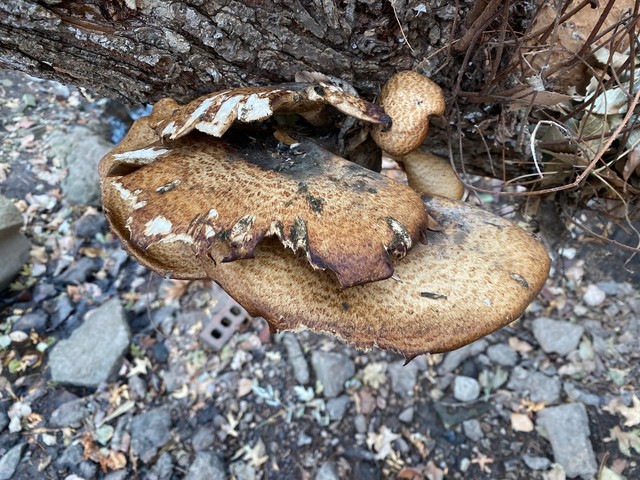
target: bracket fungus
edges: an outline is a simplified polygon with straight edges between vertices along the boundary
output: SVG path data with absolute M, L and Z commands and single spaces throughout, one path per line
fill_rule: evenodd
M 187 279 L 206 278 L 214 280 L 252 314 L 264 317 L 276 331 L 308 329 L 330 333 L 359 348 L 378 347 L 393 350 L 410 358 L 421 353 L 446 351 L 459 347 L 514 321 L 539 292 L 548 274 L 549 259 L 544 247 L 529 234 L 508 221 L 459 201 L 462 195 L 461 184 L 442 159 L 392 148 L 407 171 L 409 183 L 425 196 L 382 175 L 348 161 L 296 133 L 281 131 L 269 124 L 265 129 L 243 124 L 281 112 L 299 112 L 306 117 L 329 105 L 370 124 L 391 124 L 380 147 L 387 150 L 396 120 L 392 111 L 385 111 L 334 86 L 302 84 L 229 90 L 208 96 L 181 107 L 169 99 L 157 103 L 150 117 L 138 119 L 123 142 L 100 162 L 104 210 L 114 232 L 137 260 L 160 274 Z M 439 225 L 428 233 L 429 243 L 420 242 L 431 218 Z M 439 191 L 421 177 L 426 174 L 441 179 Z M 408 94 L 396 89 L 395 93 L 387 91 L 387 96 Z M 408 96 L 425 94 L 420 87 Z

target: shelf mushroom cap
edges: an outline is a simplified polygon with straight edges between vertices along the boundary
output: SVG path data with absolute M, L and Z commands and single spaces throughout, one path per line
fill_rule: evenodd
M 437 84 L 428 78 L 414 71 L 403 71 L 392 76 L 382 89 L 380 97 L 380 103 L 386 112 L 391 118 L 391 126 L 385 124 L 373 126 L 371 132 L 373 139 L 384 151 L 393 156 L 403 156 L 419 147 L 425 140 L 429 127 L 429 117 L 443 115 L 445 108 L 445 100 L 443 91 Z
M 311 267 L 332 270 L 343 288 L 388 278 L 393 274 L 394 258 L 401 258 L 420 241 L 424 241 L 428 223 L 428 215 L 419 195 L 408 187 L 339 157 L 308 140 L 301 140 L 289 145 L 279 143 L 271 136 L 253 135 L 250 139 L 245 132 L 228 133 L 222 140 L 195 133 L 178 141 L 169 148 L 159 145 L 151 127 L 159 114 L 156 110 L 150 118 L 140 119 L 121 145 L 103 159 L 100 166 L 105 211 L 115 231 L 127 244 L 135 246 L 131 253 L 160 273 L 183 279 L 207 278 L 207 269 L 220 263 L 253 257 L 256 247 L 265 237 L 276 236 L 284 246 L 296 251 L 302 249 Z M 174 244 L 190 254 L 173 258 Z M 165 101 L 159 108 L 164 114 L 171 103 Z

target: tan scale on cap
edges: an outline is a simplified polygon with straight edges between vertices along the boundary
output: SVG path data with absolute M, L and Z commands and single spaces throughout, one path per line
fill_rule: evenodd
M 391 126 L 385 125 L 379 125 L 372 128 L 372 135 L 377 144 L 386 152 L 393 156 L 403 156 L 419 147 L 424 141 L 429 128 L 429 117 L 443 115 L 445 108 L 445 99 L 441 88 L 434 82 L 428 78 L 414 71 L 405 71 L 395 74 L 382 88 L 380 102 L 385 111 L 392 119 Z
M 149 132 L 136 126 L 119 147 L 103 159 L 101 167 L 105 209 L 117 233 L 146 254 L 146 261 L 157 271 L 178 278 L 207 278 L 206 265 L 252 257 L 257 245 L 266 236 L 277 236 L 284 245 L 295 251 L 302 250 L 313 267 L 333 271 L 344 288 L 390 277 L 393 273 L 392 257 L 401 257 L 417 243 L 424 239 L 428 225 L 427 213 L 419 195 L 410 188 L 339 157 L 308 140 L 302 140 L 289 146 L 281 144 L 271 137 L 254 136 L 249 142 L 245 134 L 225 136 L 225 141 L 193 134 L 168 149 L 162 146 L 149 146 Z M 172 259 L 164 250 L 173 251 L 168 245 L 176 242 L 183 244 L 190 258 Z M 141 120 L 140 126 L 155 122 L 157 111 L 152 118 Z

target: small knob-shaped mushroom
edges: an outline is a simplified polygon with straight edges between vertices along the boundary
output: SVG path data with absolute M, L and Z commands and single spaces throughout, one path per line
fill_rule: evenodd
M 430 79 L 414 71 L 403 71 L 393 76 L 384 86 L 381 93 L 380 102 L 386 112 L 392 119 L 391 127 L 379 125 L 372 128 L 373 139 L 384 151 L 394 156 L 403 156 L 419 147 L 423 142 L 427 134 L 429 126 L 429 117 L 433 115 L 443 115 L 445 107 L 445 99 L 442 89 Z
M 424 149 L 418 149 L 402 157 L 394 158 L 402 165 L 407 176 L 407 180 L 410 187 L 419 193 L 425 195 L 437 195 L 456 200 L 463 199 L 465 188 L 448 161 L 431 153 Z

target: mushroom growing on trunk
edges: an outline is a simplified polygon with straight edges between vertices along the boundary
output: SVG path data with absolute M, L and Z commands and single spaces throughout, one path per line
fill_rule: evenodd
M 158 273 L 176 278 L 210 278 L 254 315 L 263 316 L 276 331 L 308 329 L 332 334 L 359 348 L 381 347 L 412 357 L 421 353 L 446 351 L 462 346 L 515 320 L 543 287 L 550 263 L 544 247 L 525 231 L 506 220 L 459 201 L 435 195 L 421 198 L 412 189 L 346 160 L 297 133 L 283 132 L 270 125 L 264 127 L 233 123 L 267 117 L 246 111 L 257 106 L 261 112 L 302 112 L 306 117 L 318 119 L 309 113 L 330 104 L 369 123 L 388 124 L 390 119 L 379 109 L 336 88 L 304 85 L 271 87 L 276 96 L 268 97 L 266 87 L 221 92 L 180 107 L 170 100 L 159 101 L 150 117 L 138 120 L 122 143 L 100 162 L 104 210 L 114 231 L 134 258 Z M 442 174 L 451 186 L 441 192 L 459 199 L 459 189 L 449 173 Z M 429 244 L 419 242 L 428 224 L 427 210 L 438 226 L 428 233 Z M 408 180 L 428 195 L 429 185 L 411 173 Z M 441 172 L 442 163 L 423 160 L 418 172 L 426 166 Z M 391 103 L 394 94 L 404 95 L 397 83 L 385 93 Z

